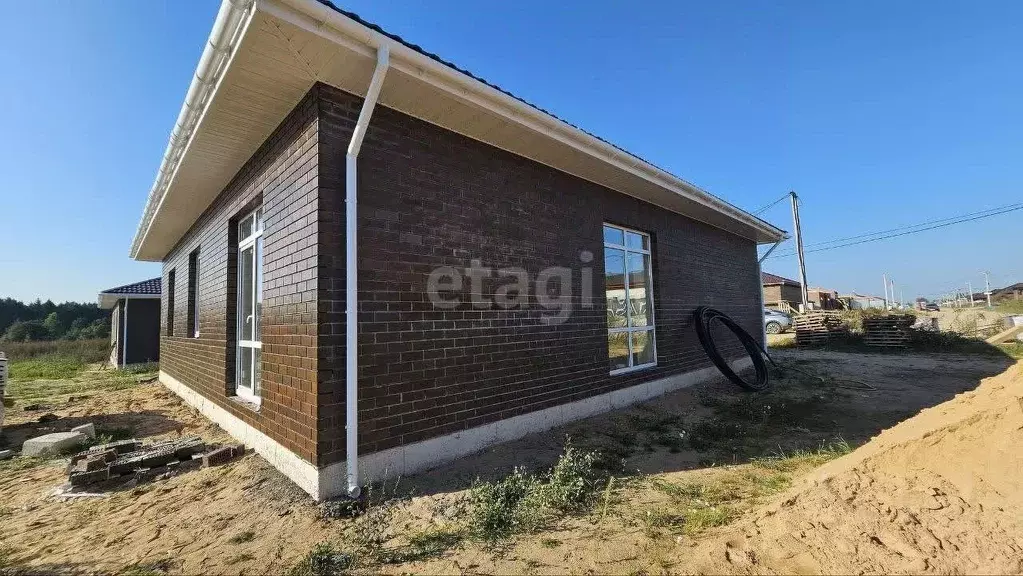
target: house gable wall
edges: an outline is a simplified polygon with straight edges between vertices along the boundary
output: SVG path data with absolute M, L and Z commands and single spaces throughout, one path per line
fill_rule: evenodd
M 316 462 L 316 427 L 318 212 L 318 137 L 317 90 L 315 86 L 271 135 L 164 260 L 161 319 L 161 371 L 217 405 L 309 462 Z M 264 206 L 265 222 L 263 269 L 262 344 L 262 402 L 258 410 L 233 398 L 236 304 L 236 219 L 260 203 Z M 189 253 L 200 250 L 199 307 L 200 337 L 192 338 L 187 325 Z M 174 336 L 166 336 L 168 275 L 175 269 Z

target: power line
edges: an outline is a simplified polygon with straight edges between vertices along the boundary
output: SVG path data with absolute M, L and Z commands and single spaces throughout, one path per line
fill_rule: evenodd
M 879 231 L 814 243 L 805 246 L 813 247 L 843 242 L 908 230 L 944 223 L 971 217 L 985 215 L 991 213 L 999 213 L 1007 209 L 1023 207 L 1023 203 L 1011 204 L 983 210 L 976 212 L 958 215 L 924 222 L 912 225 L 902 226 L 886 230 Z
M 862 235 L 815 244 L 817 248 L 803 251 L 807 253 L 825 251 L 904 236 L 994 216 L 1012 212 L 1023 209 L 1023 204 L 1016 204 L 1002 207 L 996 211 L 987 211 L 951 218 L 947 218 L 911 226 L 893 229 L 888 231 Z M 773 255 L 768 258 L 776 258 L 794 255 L 794 251 L 781 254 Z M 845 242 L 834 245 L 821 246 L 825 244 L 833 244 L 837 242 Z
M 786 193 L 773 202 L 763 207 L 752 213 L 755 217 L 760 214 L 774 206 L 789 197 L 789 193 Z

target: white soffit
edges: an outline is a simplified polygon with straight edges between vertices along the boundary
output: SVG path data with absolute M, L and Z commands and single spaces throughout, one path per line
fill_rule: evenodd
M 148 228 L 139 230 L 143 237 L 134 256 L 138 260 L 162 260 L 317 80 L 362 97 L 368 85 L 375 65 L 375 49 L 282 3 L 266 0 L 260 4 L 184 154 Z M 472 79 L 480 90 L 477 94 L 425 69 L 423 56 L 392 40 L 391 64 L 378 103 L 456 132 L 758 242 L 775 242 L 785 233 L 729 206 L 688 184 L 667 175 L 648 176 L 654 168 L 625 153 L 611 150 L 604 158 L 581 131 L 534 109 L 523 110 L 521 102 L 498 101 L 494 89 Z M 362 26 L 368 38 L 386 38 Z M 304 0 L 289 0 L 289 4 L 303 5 Z

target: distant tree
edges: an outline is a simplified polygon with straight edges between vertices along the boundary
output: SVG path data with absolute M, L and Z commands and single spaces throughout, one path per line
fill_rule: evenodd
M 36 320 L 25 322 L 17 321 L 10 326 L 5 333 L 4 340 L 11 341 L 32 341 L 45 340 L 49 339 L 49 331 L 44 327 L 42 323 Z
M 60 339 L 64 334 L 64 328 L 59 317 L 58 313 L 55 311 L 49 313 L 43 321 L 42 325 L 48 331 L 49 339 L 53 340 Z
M 916 303 L 923 303 L 925 304 L 929 302 L 929 300 L 927 298 L 923 297 L 917 297 L 915 300 Z

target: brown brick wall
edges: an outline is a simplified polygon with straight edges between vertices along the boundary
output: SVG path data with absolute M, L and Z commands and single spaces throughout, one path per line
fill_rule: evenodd
M 370 452 L 410 443 L 711 365 L 696 339 L 689 314 L 697 305 L 712 305 L 737 318 L 754 336 L 761 333 L 755 245 L 744 239 L 383 107 L 377 106 L 359 162 L 360 298 L 360 451 Z M 344 301 L 343 202 L 344 150 L 362 100 L 329 87 L 321 87 L 324 99 L 320 106 L 321 224 L 330 224 L 332 231 L 321 231 L 319 389 L 319 464 L 341 461 L 344 456 Z M 606 221 L 652 234 L 658 366 L 626 375 L 609 376 L 604 303 L 602 223 Z M 543 320 L 548 313 L 533 300 L 524 310 L 473 309 L 466 290 L 458 310 L 437 310 L 428 299 L 426 288 L 429 271 L 442 264 L 463 268 L 475 257 L 488 267 L 523 267 L 534 277 L 543 267 L 562 266 L 573 268 L 574 314 L 560 326 Z M 585 309 L 579 287 L 582 251 L 592 252 L 592 307 Z M 484 282 L 483 295 L 493 295 L 497 282 Z
M 161 343 L 161 369 L 311 462 L 316 462 L 317 280 L 319 224 L 318 219 L 318 90 L 314 88 L 263 144 L 164 261 L 163 294 L 169 294 L 168 272 L 175 269 L 174 336 L 163 336 Z M 262 403 L 258 411 L 232 400 L 234 376 L 236 229 L 236 218 L 262 202 L 265 213 L 262 330 Z M 189 255 L 197 249 L 201 252 L 199 295 L 200 337 L 191 339 L 187 319 Z M 166 335 L 167 301 L 164 297 L 161 332 Z

